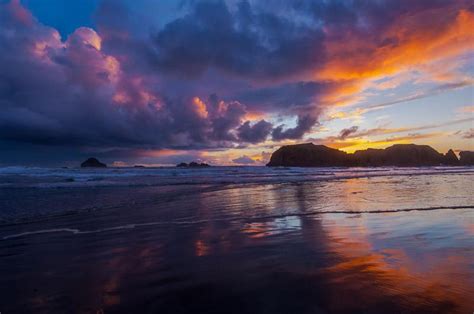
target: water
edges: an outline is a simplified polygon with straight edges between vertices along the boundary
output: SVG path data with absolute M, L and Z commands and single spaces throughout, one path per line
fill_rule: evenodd
M 221 167 L 199 168 L 194 169 L 186 168 L 110 168 L 103 169 L 84 168 L 45 168 L 23 167 L 2 167 L 0 171 L 0 187 L 29 187 L 46 188 L 63 187 L 134 186 L 152 186 L 198 184 L 225 184 L 298 182 L 313 181 L 325 181 L 337 179 L 383 176 L 464 173 L 474 173 L 474 167 L 408 167 L 404 168 L 390 167 L 368 168 L 347 168 L 339 167 L 317 168 L 279 167 L 274 168 L 264 167 Z
M 312 168 L 216 167 L 203 169 L 138 169 L 134 168 L 95 170 L 74 169 L 0 168 L 0 311 L 7 313 L 15 312 L 128 313 L 136 312 L 155 313 L 400 313 L 471 313 L 474 307 L 474 168 Z

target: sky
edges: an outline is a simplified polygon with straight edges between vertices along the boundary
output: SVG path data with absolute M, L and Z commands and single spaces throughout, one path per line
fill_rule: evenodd
M 75 165 L 91 155 L 111 165 L 169 165 L 196 160 L 216 165 L 264 165 L 274 150 L 283 145 L 305 142 L 321 144 L 351 152 L 369 147 L 382 148 L 399 143 L 427 144 L 444 153 L 448 150 L 474 150 L 474 6 L 471 1 L 378 0 L 366 1 L 201 0 L 154 1 L 149 0 L 0 0 L 0 165 L 50 166 Z

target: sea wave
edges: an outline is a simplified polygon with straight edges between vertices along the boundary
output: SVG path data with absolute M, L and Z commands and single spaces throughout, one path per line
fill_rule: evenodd
M 412 167 L 408 168 L 391 167 L 369 168 L 305 168 L 287 167 L 283 168 L 261 167 L 215 167 L 199 169 L 161 168 L 112 168 L 104 169 L 56 168 L 20 167 L 2 167 L 0 171 L 0 187 L 66 188 L 73 187 L 138 186 L 186 185 L 201 184 L 234 184 L 257 183 L 277 183 L 319 181 L 327 180 L 385 176 L 404 176 L 450 174 L 474 174 L 474 167 Z

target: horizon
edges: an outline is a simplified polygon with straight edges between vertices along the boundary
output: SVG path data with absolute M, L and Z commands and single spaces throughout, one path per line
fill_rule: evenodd
M 131 164 L 122 162 L 113 161 L 113 158 L 109 160 L 98 160 L 101 162 L 105 162 L 108 168 L 134 168 L 138 167 L 151 168 L 175 168 L 180 163 L 188 163 L 193 162 L 204 163 L 207 161 L 201 159 L 189 160 L 183 160 L 176 164 L 170 163 L 157 164 L 133 163 Z M 238 157 L 244 159 L 243 161 L 239 162 L 234 161 L 231 163 L 225 164 L 212 164 L 209 166 L 218 167 L 266 167 L 270 159 L 271 155 L 279 149 L 285 146 L 289 146 L 311 144 L 317 146 L 323 146 L 332 148 L 323 144 L 315 144 L 311 142 L 303 142 L 287 145 L 283 145 L 275 149 L 266 160 L 262 160 L 261 162 L 257 162 L 247 163 L 245 159 L 244 157 Z M 81 168 L 80 163 L 89 159 L 96 159 L 95 157 L 91 156 L 84 160 L 78 161 L 70 161 L 69 162 L 48 167 L 55 168 L 63 167 L 70 168 Z M 383 149 L 398 145 L 408 145 L 427 146 L 434 149 L 434 148 L 426 144 L 402 143 L 396 143 L 398 144 L 393 144 L 384 148 L 375 148 L 369 147 L 351 152 L 345 152 L 344 150 L 333 148 L 351 155 L 357 152 L 372 149 Z M 435 151 L 445 156 L 450 150 L 452 150 L 458 160 L 460 159 L 460 152 L 470 152 L 472 151 L 460 150 L 456 150 L 450 149 L 446 152 L 440 152 L 435 149 Z M 36 167 L 33 165 L 11 165 L 5 167 L 19 167 L 23 166 L 28 167 Z
M 0 0 L 0 7 L 0 108 L 0 166 L 56 166 L 77 164 L 90 157 L 121 165 L 173 165 L 194 160 L 215 165 L 265 165 L 273 152 L 281 146 L 309 142 L 324 145 L 350 153 L 368 148 L 385 148 L 395 144 L 411 143 L 429 145 L 441 153 L 474 150 L 474 33 L 471 28 L 474 22 L 474 9 L 469 1 L 430 2 L 392 1 L 368 3 L 344 1 L 332 2 L 303 1 L 298 3 L 275 1 L 271 7 L 259 1 L 200 1 L 153 3 L 148 1 L 108 0 L 69 1 L 67 5 L 57 0 Z

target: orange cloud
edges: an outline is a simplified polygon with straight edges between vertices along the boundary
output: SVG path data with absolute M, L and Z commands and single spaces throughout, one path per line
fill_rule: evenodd
M 246 120 L 253 121 L 260 120 L 264 118 L 265 118 L 266 114 L 261 112 L 251 111 L 253 112 L 247 112 L 244 117 L 243 119 Z
M 81 38 L 83 43 L 92 47 L 100 51 L 101 49 L 102 44 L 102 40 L 101 38 L 93 29 L 85 27 L 81 27 L 75 30 L 76 35 L 80 37 Z
M 325 47 L 329 60 L 322 69 L 318 69 L 313 76 L 316 80 L 329 81 L 337 81 L 340 85 L 322 98 L 322 102 L 328 106 L 345 106 L 354 104 L 365 99 L 362 91 L 370 87 L 381 89 L 393 88 L 399 85 L 407 76 L 399 78 L 402 72 L 416 69 L 422 72 L 433 81 L 450 81 L 460 76 L 454 72 L 454 65 L 460 66 L 454 61 L 449 69 L 440 70 L 438 66 L 433 66 L 438 61 L 452 58 L 473 50 L 474 33 L 472 29 L 474 22 L 474 14 L 466 10 L 460 10 L 454 5 L 451 9 L 433 9 L 415 14 L 408 14 L 400 16 L 397 22 L 391 27 L 379 38 L 364 38 L 356 33 L 349 31 L 343 35 L 331 36 L 331 30 L 327 30 L 328 38 Z M 372 81 L 387 77 L 393 77 L 385 82 L 376 84 Z M 379 45 L 382 39 L 393 43 L 386 45 Z M 463 79 L 472 85 L 472 80 L 468 77 Z M 433 27 L 433 20 L 437 20 L 437 26 Z M 345 116 L 340 117 L 336 115 L 331 118 L 348 118 Z
M 474 14 L 465 10 L 450 12 L 441 12 L 437 9 L 412 15 L 401 16 L 399 21 L 383 36 L 398 43 L 386 46 L 375 46 L 368 41 L 349 33 L 342 41 L 339 36 L 337 41 L 329 41 L 326 47 L 330 60 L 324 68 L 315 75 L 320 79 L 333 80 L 368 79 L 392 75 L 408 68 L 471 50 L 474 37 L 472 26 L 474 22 Z M 438 27 L 433 27 L 432 20 L 438 21 Z M 349 59 L 347 55 L 348 51 L 352 52 Z M 431 21 L 425 24 L 421 21 Z
M 474 113 L 474 105 L 469 105 L 471 106 L 465 106 L 458 109 L 459 112 L 462 113 Z
M 206 105 L 199 97 L 194 97 L 192 101 L 194 105 L 195 110 L 198 115 L 199 116 L 204 119 L 208 117 L 208 113 Z
M 338 111 L 330 113 L 328 113 L 328 117 L 327 118 L 328 120 L 343 119 L 347 119 L 358 120 L 362 119 L 363 114 L 368 112 L 372 110 L 368 108 L 355 108 L 357 109 L 348 112 L 346 111 Z

